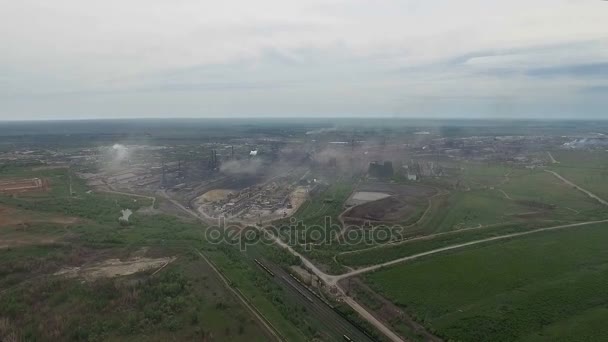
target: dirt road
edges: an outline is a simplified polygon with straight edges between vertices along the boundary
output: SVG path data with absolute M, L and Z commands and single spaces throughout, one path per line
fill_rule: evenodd
M 255 308 L 238 292 L 232 288 L 229 283 L 210 260 L 201 252 L 198 249 L 197 252 L 202 259 L 206 261 L 219 278 L 223 281 L 225 285 L 236 297 L 252 314 L 274 338 L 278 341 L 283 341 L 279 334 L 274 327 L 272 327 L 270 322 L 267 321 L 265 317 L 261 316 Z M 178 202 L 172 199 L 163 191 L 160 193 L 173 204 L 185 212 L 194 217 L 198 219 L 204 223 L 203 219 L 196 213 L 188 209 L 182 205 Z
M 601 198 L 589 191 L 575 184 L 557 173 L 557 172 L 549 170 L 544 170 L 547 172 L 552 174 L 556 177 L 563 181 L 565 183 L 571 186 L 584 193 L 590 197 L 596 200 L 602 204 L 606 206 L 608 206 L 608 201 L 605 200 Z
M 551 152 L 547 152 L 548 155 L 552 163 L 559 163 L 554 157 Z
M 383 263 L 358 269 L 350 272 L 335 276 L 330 276 L 329 281 L 334 282 L 357 275 L 370 272 L 389 266 L 431 255 L 447 251 L 484 243 L 501 240 L 528 235 L 536 233 L 583 226 L 600 223 L 604 223 L 608 222 L 608 219 L 606 220 L 592 221 L 556 226 L 537 229 L 524 232 L 510 234 L 472 241 L 440 248 L 417 254 L 393 260 Z

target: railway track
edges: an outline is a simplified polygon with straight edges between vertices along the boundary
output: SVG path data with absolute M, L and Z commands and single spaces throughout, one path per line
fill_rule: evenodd
M 318 323 L 324 327 L 323 332 L 335 341 L 344 341 L 371 342 L 376 341 L 369 333 L 341 314 L 334 306 L 304 284 L 300 280 L 277 265 L 257 257 L 252 259 L 260 269 L 272 277 L 273 281 L 287 292 L 294 302 L 306 308 L 306 312 L 310 314 L 316 319 Z

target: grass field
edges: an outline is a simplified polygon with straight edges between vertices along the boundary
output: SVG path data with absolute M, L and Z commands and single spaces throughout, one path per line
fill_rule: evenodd
M 563 182 L 553 175 L 542 170 L 519 170 L 510 174 L 510 180 L 499 188 L 515 200 L 532 201 L 541 204 L 552 205 L 562 209 L 566 208 L 575 209 L 571 212 L 599 209 L 601 204 Z
M 600 224 L 568 230 L 541 233 L 496 244 L 492 244 L 436 256 L 378 271 L 365 277 L 372 287 L 397 304 L 403 307 L 440 336 L 450 339 L 464 341 L 495 341 L 540 340 L 553 341 L 555 336 L 561 336 L 566 339 L 571 336 L 576 340 L 585 340 L 585 336 L 598 340 L 608 339 L 608 330 L 604 328 L 590 333 L 589 329 L 600 325 L 600 321 L 607 319 L 608 289 L 605 285 L 608 281 L 608 224 Z
M 511 172 L 511 168 L 509 167 L 498 164 L 467 162 L 461 162 L 459 166 L 461 170 L 459 178 L 462 183 L 472 189 L 495 186 L 504 181 L 506 176 Z
M 581 187 L 591 191 L 600 197 L 605 199 L 608 198 L 608 152 L 602 150 L 598 151 L 583 151 L 577 150 L 575 151 L 563 150 L 551 152 L 559 163 L 557 164 L 551 164 L 550 168 Z
M 505 199 L 499 192 L 491 190 L 472 190 L 470 191 L 459 191 L 454 193 L 447 198 L 445 203 L 429 216 L 429 220 L 423 223 L 425 233 L 441 232 L 483 225 L 487 225 L 506 222 L 514 220 L 510 215 L 530 211 L 526 207 L 515 202 Z

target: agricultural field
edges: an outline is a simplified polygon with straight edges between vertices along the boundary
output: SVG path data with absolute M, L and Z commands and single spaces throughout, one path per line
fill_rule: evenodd
M 431 331 L 445 339 L 467 341 L 534 341 L 575 340 L 606 340 L 608 332 L 599 322 L 606 319 L 606 306 L 608 302 L 608 293 L 605 285 L 608 281 L 608 226 L 604 223 L 574 229 L 539 233 L 500 243 L 495 243 L 430 257 L 406 264 L 390 267 L 365 276 L 365 280 L 377 291 L 408 312 Z

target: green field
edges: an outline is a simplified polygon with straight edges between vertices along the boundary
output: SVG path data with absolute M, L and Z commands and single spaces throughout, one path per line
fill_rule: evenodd
M 570 211 L 570 215 L 577 215 L 575 211 L 581 211 L 594 210 L 600 208 L 599 202 L 590 198 L 586 195 L 566 184 L 552 174 L 541 170 L 536 170 L 532 171 L 526 170 L 519 170 L 510 175 L 510 180 L 501 186 L 500 189 L 506 192 L 513 200 L 526 201 L 530 201 L 541 204 L 552 205 L 559 209 L 575 209 Z
M 4 337 L 14 334 L 18 339 L 43 341 L 72 340 L 102 341 L 113 340 L 135 340 L 144 337 L 148 340 L 161 341 L 174 338 L 187 340 L 217 338 L 239 341 L 266 341 L 265 333 L 212 273 L 207 265 L 196 256 L 176 250 L 156 249 L 155 253 L 167 253 L 181 255 L 180 259 L 155 276 L 151 276 L 152 271 L 116 278 L 101 278 L 91 282 L 51 275 L 59 265 L 70 265 L 78 259 L 96 252 L 84 247 L 53 245 L 0 250 L 0 275 L 3 279 L 0 300 L 0 318 L 3 322 L 0 333 Z M 129 249 L 103 250 L 106 254 L 127 256 Z M 19 282 L 6 283 L 5 277 L 15 280 L 20 276 Z
M 369 249 L 340 254 L 336 259 L 342 264 L 347 266 L 358 267 L 372 265 L 387 262 L 396 259 L 409 256 L 431 250 L 471 241 L 525 231 L 531 228 L 524 224 L 511 224 L 487 228 L 469 230 L 458 232 L 449 232 L 427 238 L 422 238 L 384 246 L 375 246 Z
M 7 215 L 0 223 L 0 340 L 10 335 L 27 340 L 147 340 L 167 340 L 173 338 L 185 340 L 243 340 L 266 341 L 269 337 L 254 317 L 226 287 L 204 261 L 193 252 L 194 248 L 206 250 L 209 256 L 241 290 L 264 316 L 269 318 L 280 334 L 294 341 L 303 341 L 313 337 L 314 333 L 307 324 L 301 324 L 308 315 L 289 304 L 281 288 L 275 286 L 258 271 L 243 263 L 243 255 L 208 245 L 203 238 L 204 227 L 199 223 L 156 212 L 138 211 L 151 205 L 150 201 L 142 198 L 96 192 L 87 193 L 90 189 L 77 177 L 71 176 L 72 191 L 70 195 L 70 177 L 67 169 L 33 171 L 28 167 L 0 167 L 0 178 L 46 177 L 50 182 L 50 191 L 0 196 L 0 213 Z M 149 250 L 150 257 L 177 256 L 177 260 L 156 276 L 150 277 L 150 271 L 114 278 L 104 278 L 89 282 L 51 275 L 63 267 L 75 266 L 111 258 L 123 259 L 135 252 Z M 120 210 L 127 208 L 134 211 L 127 225 L 119 224 Z
M 581 187 L 593 192 L 600 197 L 605 199 L 608 198 L 608 152 L 603 150 L 597 151 L 583 151 L 577 150 L 575 151 L 563 150 L 552 152 L 555 158 L 559 163 L 550 165 L 550 169 L 553 170 Z
M 608 251 L 608 224 L 599 224 L 590 226 L 536 234 L 500 243 L 496 243 L 440 255 L 388 268 L 368 275 L 364 278 L 378 291 L 395 303 L 404 308 L 437 334 L 448 339 L 464 341 L 496 341 L 539 340 L 554 341 L 554 336 L 560 336 L 566 341 L 570 335 L 575 340 L 587 340 L 585 336 L 594 340 L 604 340 L 608 338 L 608 332 L 599 322 L 608 319 L 606 308 L 608 304 Z M 601 328 L 594 331 L 587 330 L 595 327 Z

